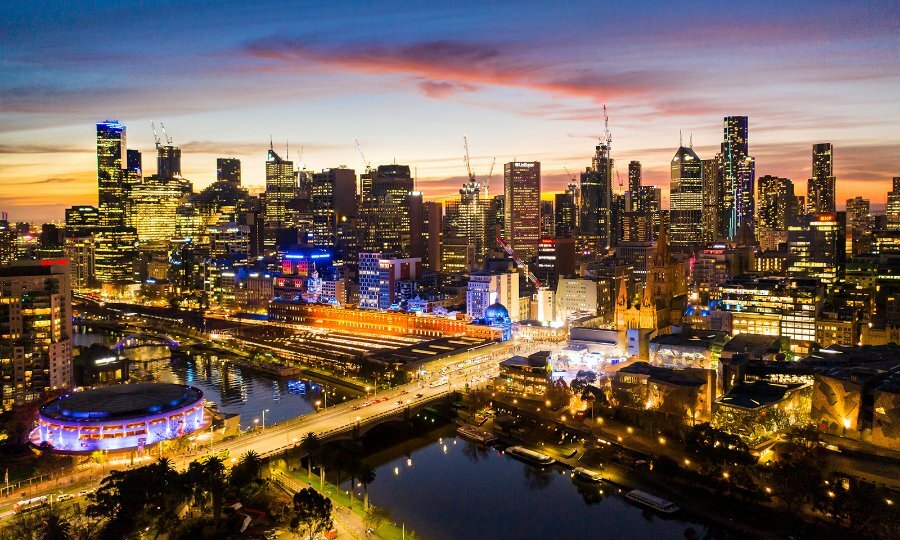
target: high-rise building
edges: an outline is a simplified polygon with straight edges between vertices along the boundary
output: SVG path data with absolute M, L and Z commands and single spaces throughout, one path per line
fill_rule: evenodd
M 541 187 L 540 162 L 511 162 L 504 165 L 504 197 L 505 201 L 504 224 L 504 238 L 510 245 L 519 257 L 527 261 L 536 255 L 541 233 L 541 209 L 540 205 Z
M 605 143 L 597 144 L 591 167 L 587 168 L 581 175 L 581 189 L 579 235 L 584 248 L 593 253 L 598 253 L 611 247 L 613 242 L 612 211 L 612 181 L 613 161 Z
M 796 219 L 788 229 L 787 245 L 790 257 L 788 275 L 817 278 L 826 285 L 831 285 L 844 278 L 846 255 L 846 212 L 833 212 L 831 213 L 811 213 Z
M 443 222 L 443 236 L 447 238 L 455 238 L 473 246 L 477 257 L 481 257 L 494 243 L 487 227 L 487 218 L 490 207 L 490 199 L 482 198 L 480 186 L 477 182 L 470 181 L 465 183 L 459 191 L 459 199 L 448 201 L 445 205 L 445 214 Z
M 70 236 L 79 237 L 87 236 L 94 233 L 100 225 L 99 211 L 96 207 L 87 205 L 78 205 L 65 209 L 65 222 L 66 234 Z
M 871 250 L 874 239 L 873 234 L 874 230 L 872 218 L 870 214 L 870 200 L 858 196 L 846 201 L 847 225 L 847 232 L 850 243 L 850 250 L 853 255 L 861 255 L 867 253 Z
M 642 182 L 642 169 L 640 161 L 630 161 L 628 168 L 628 192 L 630 199 L 627 211 L 635 211 L 634 199 L 638 196 Z
M 354 170 L 342 167 L 323 170 L 312 175 L 311 199 L 312 219 L 312 244 L 321 247 L 335 247 L 338 223 L 356 215 L 357 211 L 356 182 L 356 175 Z
M 424 254 L 423 263 L 425 270 L 434 272 L 441 271 L 441 251 L 443 220 L 443 206 L 441 202 L 433 201 L 423 201 L 424 231 L 424 243 L 425 247 Z
M 267 155 L 266 166 L 265 213 L 267 226 L 274 230 L 283 227 L 288 219 L 288 206 L 295 196 L 295 176 L 293 162 L 280 157 L 271 145 Z M 269 238 L 275 238 L 270 233 Z
M 444 237 L 440 247 L 440 268 L 441 272 L 449 274 L 468 273 L 474 269 L 476 260 L 476 253 L 475 246 L 466 239 L 457 237 Z
M 892 190 L 887 195 L 886 216 L 888 230 L 900 230 L 900 177 L 894 177 L 892 181 Z
M 754 203 L 755 187 L 755 162 L 753 157 L 749 156 L 748 131 L 748 116 L 729 116 L 724 118 L 724 141 L 721 146 L 723 178 L 722 201 L 725 235 L 729 239 L 735 238 L 743 227 L 753 230 L 755 213 Z
M 379 264 L 382 258 L 381 253 L 359 253 L 358 262 L 359 299 L 358 306 L 364 309 L 378 309 L 379 295 Z
M 466 295 L 466 313 L 473 318 L 481 318 L 488 307 L 495 303 L 499 303 L 506 307 L 513 321 L 519 320 L 519 272 L 488 272 L 482 271 L 471 273 L 469 280 Z
M 405 300 L 409 300 L 422 278 L 421 259 L 417 258 L 404 258 L 402 259 L 380 259 L 378 269 L 378 308 L 384 310 L 390 309 Z
M 68 262 L 64 259 L 22 262 L 0 268 L 0 325 L 4 346 L 0 348 L 0 387 L 3 408 L 7 410 L 16 404 L 41 399 L 47 392 L 72 387 L 72 301 Z
M 796 201 L 793 182 L 787 178 L 781 178 L 766 174 L 759 179 L 758 185 L 757 207 L 758 211 L 757 218 L 756 237 L 762 251 L 777 250 L 779 246 L 787 241 L 787 231 L 792 218 L 796 213 L 794 207 Z
M 164 179 L 172 179 L 181 177 L 181 149 L 171 145 L 157 145 L 157 176 Z
M 555 232 L 555 236 L 559 238 L 572 237 L 576 231 L 578 214 L 577 199 L 577 185 L 573 182 L 567 185 L 566 191 L 555 195 L 555 221 L 554 226 Z
M 121 227 L 126 225 L 126 200 L 127 196 L 123 174 L 123 163 L 126 159 L 126 127 L 116 121 L 106 121 L 96 124 L 97 136 L 98 188 L 100 225 L 104 227 Z
M 702 212 L 703 208 L 702 191 L 703 185 L 701 160 L 691 148 L 681 146 L 671 160 L 670 193 L 670 243 L 673 248 L 689 249 L 700 244 L 703 240 L 702 235 Z
M 141 242 L 166 242 L 175 239 L 176 219 L 176 212 L 184 195 L 184 185 L 179 177 L 163 177 L 155 175 L 142 178 L 140 182 L 130 186 L 129 198 L 126 204 L 128 211 L 128 225 L 136 230 L 138 238 Z
M 241 163 L 239 159 L 235 158 L 217 158 L 217 181 L 224 181 L 239 186 L 241 185 Z
M 94 239 L 90 237 L 67 236 L 64 241 L 63 251 L 65 256 L 69 261 L 69 268 L 71 284 L 73 290 L 78 291 L 91 288 L 95 286 L 95 246 Z
M 8 214 L 4 211 L 0 220 L 0 265 L 6 265 L 18 258 L 17 247 L 17 232 L 15 226 L 9 223 Z
M 540 204 L 541 220 L 541 238 L 552 238 L 556 236 L 555 229 L 555 221 L 554 200 L 541 200 Z
M 138 238 L 134 229 L 126 227 L 104 228 L 95 235 L 95 275 L 98 282 L 103 285 L 108 293 L 114 293 L 119 287 L 135 282 L 135 265 L 138 254 Z
M 723 197 L 722 191 L 724 183 L 723 178 L 722 157 L 719 153 L 714 158 L 702 160 L 703 187 L 702 192 L 703 203 L 702 218 L 702 236 L 705 243 L 713 242 L 725 236 L 725 232 L 722 205 Z
M 870 212 L 870 200 L 865 198 L 858 196 L 846 201 L 847 225 L 856 229 L 862 229 L 868 227 L 869 216 Z
M 835 178 L 833 174 L 833 147 L 831 143 L 821 143 L 813 145 L 812 152 L 812 176 L 809 180 L 807 189 L 808 209 L 809 213 L 827 213 L 835 211 Z
M 363 175 L 365 186 L 360 217 L 364 220 L 363 245 L 367 251 L 380 252 L 387 256 L 402 258 L 411 253 L 411 206 L 414 184 L 409 166 L 392 164 L 379 166 Z

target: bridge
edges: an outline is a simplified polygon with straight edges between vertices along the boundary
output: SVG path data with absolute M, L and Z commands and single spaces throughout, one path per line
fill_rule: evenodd
M 122 351 L 122 350 L 147 346 L 166 346 L 170 348 L 176 348 L 180 346 L 179 342 L 167 335 L 148 332 L 136 332 L 123 337 L 116 342 L 113 347 L 115 350 Z

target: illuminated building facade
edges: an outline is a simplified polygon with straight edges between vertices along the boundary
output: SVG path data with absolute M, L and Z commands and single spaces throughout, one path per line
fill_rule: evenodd
M 813 213 L 832 213 L 836 211 L 835 200 L 835 186 L 836 182 L 833 172 L 833 145 L 829 143 L 813 144 L 812 153 L 812 176 L 808 182 L 808 212 Z
M 0 265 L 6 265 L 18 258 L 17 233 L 15 226 L 10 224 L 6 212 L 3 212 L 3 218 L 0 222 Z
M 126 129 L 124 125 L 114 121 L 106 121 L 97 124 L 97 145 L 99 212 L 100 225 L 104 227 L 121 227 L 126 225 L 126 191 L 123 179 L 123 162 L 126 158 Z
M 476 250 L 474 245 L 465 238 L 448 237 L 444 237 L 441 246 L 441 263 L 440 268 L 442 272 L 450 274 L 459 273 L 469 273 L 474 269 L 476 260 Z
M 235 158 L 217 158 L 217 181 L 222 181 L 230 183 L 237 186 L 241 186 L 241 163 L 239 159 Z
M 443 206 L 441 202 L 433 201 L 423 201 L 422 205 L 424 245 L 423 264 L 425 269 L 434 272 L 441 271 L 442 247 L 443 213 Z
M 157 176 L 145 176 L 140 182 L 130 186 L 130 194 L 127 202 L 129 226 L 136 230 L 138 238 L 141 242 L 166 242 L 175 238 L 176 220 L 176 211 L 180 204 L 185 191 L 181 178 Z
M 157 145 L 157 176 L 164 179 L 181 178 L 181 149 L 177 147 L 169 145 Z
M 703 208 L 702 189 L 703 185 L 701 160 L 691 148 L 685 147 L 680 147 L 671 161 L 670 218 L 669 238 L 673 248 L 690 248 L 702 243 L 702 212 Z
M 540 205 L 541 187 L 541 171 L 539 162 L 511 162 L 504 165 L 504 238 L 520 258 L 527 261 L 536 255 L 541 235 L 541 209 Z
M 0 349 L 0 390 L 3 410 L 9 410 L 14 404 L 37 400 L 49 391 L 69 388 L 72 384 L 72 299 L 67 259 L 38 261 L 24 261 L 0 268 L 0 331 L 3 345 Z
M 703 179 L 702 198 L 702 237 L 704 242 L 714 242 L 724 237 L 724 218 L 722 206 L 724 184 L 722 162 L 722 157 L 720 153 L 713 158 L 702 160 L 702 175 Z
M 494 239 L 490 237 L 487 225 L 487 217 L 490 207 L 490 200 L 481 197 L 480 186 L 477 182 L 466 182 L 459 191 L 459 199 L 446 202 L 443 223 L 443 237 L 457 239 L 473 245 L 476 257 L 482 257 L 487 250 L 494 245 Z
M 574 182 L 567 185 L 566 192 L 560 193 L 555 195 L 554 208 L 554 222 L 555 236 L 559 238 L 570 237 L 574 235 L 577 228 L 578 210 L 577 199 L 578 197 L 577 186 Z
M 507 307 L 513 322 L 520 319 L 519 300 L 519 274 L 515 272 L 483 272 L 473 272 L 469 277 L 466 295 L 466 312 L 470 318 L 477 319 L 483 317 L 486 309 L 492 304 L 499 303 Z
M 769 175 L 760 177 L 758 185 L 757 209 L 758 209 L 756 230 L 757 240 L 762 250 L 777 250 L 781 244 L 786 243 L 788 226 L 796 212 L 794 207 L 795 199 L 793 182 L 787 178 L 781 178 Z
M 270 147 L 267 154 L 266 167 L 265 213 L 267 226 L 273 229 L 283 227 L 288 219 L 289 210 L 288 205 L 295 196 L 296 177 L 293 162 L 282 158 Z M 274 247 L 274 235 L 269 233 L 269 240 Z
M 900 177 L 894 177 L 892 181 L 892 190 L 887 195 L 887 204 L 886 208 L 887 228 L 890 230 L 900 230 Z
M 64 241 L 64 245 L 63 249 L 64 255 L 69 260 L 71 284 L 73 290 L 79 291 L 91 288 L 95 285 L 95 245 L 92 237 L 67 237 Z
M 341 167 L 326 170 L 312 175 L 311 197 L 310 201 L 312 212 L 312 234 L 311 243 L 316 246 L 323 247 L 334 247 L 336 243 L 338 224 L 348 218 L 356 216 L 357 208 L 356 185 L 356 174 L 354 170 Z
M 592 253 L 599 253 L 611 247 L 613 243 L 612 208 L 612 182 L 613 160 L 606 144 L 598 144 L 591 165 L 581 175 L 581 181 L 579 235 L 584 249 Z
M 795 341 L 806 342 L 814 341 L 816 337 L 816 319 L 823 301 L 823 290 L 819 280 L 810 278 L 761 277 L 738 276 L 721 285 L 721 306 L 732 314 L 732 334 L 746 333 L 787 337 Z
M 364 250 L 383 252 L 386 256 L 399 257 L 409 256 L 413 236 L 411 214 L 411 208 L 414 190 L 414 184 L 409 166 L 393 164 L 379 166 L 363 175 L 362 207 L 360 213 L 364 225 L 362 246 Z
M 724 141 L 721 146 L 722 178 L 723 182 L 721 207 L 723 214 L 724 236 L 728 239 L 735 238 L 743 226 L 753 231 L 755 214 L 754 198 L 755 194 L 755 159 L 749 155 L 748 135 L 749 137 L 748 116 L 729 116 L 724 118 Z
M 830 213 L 810 214 L 797 218 L 789 228 L 787 241 L 790 260 L 788 275 L 819 278 L 823 283 L 830 285 L 844 278 L 846 255 L 846 212 Z
M 103 230 L 95 236 L 95 276 L 98 282 L 107 288 L 107 292 L 112 292 L 118 287 L 135 282 L 134 264 L 137 259 L 138 239 L 136 232 L 130 228 L 116 228 Z
M 125 385 L 115 385 L 91 389 L 62 396 L 41 407 L 38 416 L 38 426 L 31 434 L 32 443 L 39 445 L 46 442 L 53 450 L 75 453 L 90 453 L 96 451 L 142 450 L 147 446 L 186 435 L 203 429 L 209 424 L 209 418 L 205 416 L 202 391 L 196 388 L 174 384 L 138 383 Z
M 99 211 L 96 207 L 85 205 L 79 205 L 70 207 L 65 209 L 65 226 L 67 235 L 80 237 L 92 235 L 100 225 Z

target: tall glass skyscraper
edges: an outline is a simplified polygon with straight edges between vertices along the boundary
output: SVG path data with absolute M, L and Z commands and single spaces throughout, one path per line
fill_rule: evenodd
M 126 153 L 126 129 L 124 125 L 113 120 L 97 123 L 98 198 L 99 202 L 98 207 L 101 227 L 120 227 L 126 225 L 126 196 L 123 169 Z
M 749 155 L 748 131 L 748 116 L 729 116 L 724 118 L 724 140 L 721 146 L 723 177 L 722 204 L 724 227 L 724 236 L 729 239 L 734 238 L 742 227 L 753 228 L 755 212 L 754 198 L 755 186 L 755 159 Z
M 702 161 L 690 147 L 680 147 L 671 161 L 670 192 L 670 243 L 673 247 L 686 248 L 699 245 L 702 241 L 702 215 L 703 205 L 702 190 L 703 186 L 702 173 Z
M 504 240 L 508 242 L 519 257 L 525 261 L 529 261 L 532 257 L 536 256 L 541 234 L 541 210 L 540 205 L 541 185 L 540 162 L 511 162 L 504 165 L 504 188 L 505 204 L 504 227 Z
M 612 205 L 612 178 L 613 162 L 606 144 L 598 144 L 590 167 L 581 174 L 581 208 L 580 231 L 583 247 L 593 252 L 601 251 L 610 248 L 613 243 L 611 211 Z
M 818 213 L 835 212 L 835 190 L 836 180 L 833 174 L 833 145 L 828 143 L 813 144 L 812 153 L 812 175 L 808 183 L 808 207 L 810 212 Z

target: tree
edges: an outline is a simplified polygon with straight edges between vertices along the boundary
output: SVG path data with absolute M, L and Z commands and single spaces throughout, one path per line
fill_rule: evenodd
M 754 460 L 747 445 L 737 436 L 715 428 L 708 423 L 694 425 L 687 433 L 685 439 L 685 449 L 696 457 L 705 472 L 712 468 L 717 469 L 724 466 L 731 465 L 739 466 L 752 464 Z
M 550 400 L 550 408 L 557 409 L 567 405 L 570 401 L 571 393 L 565 381 L 560 378 L 550 383 L 547 390 L 546 397 L 549 402 Z
M 45 518 L 36 535 L 38 540 L 73 540 L 73 528 L 69 521 L 58 513 L 54 511 L 49 513 Z
M 816 492 L 823 483 L 819 464 L 804 455 L 793 455 L 787 454 L 769 467 L 769 480 L 774 495 L 782 500 L 792 514 L 801 509 L 802 505 L 812 500 Z
M 369 509 L 369 503 L 367 489 L 368 485 L 375 481 L 376 477 L 376 472 L 374 468 L 366 462 L 362 462 L 359 466 L 358 475 L 359 479 L 363 486 L 364 494 L 364 509 L 367 513 Z
M 377 530 L 382 524 L 391 521 L 391 515 L 389 509 L 374 506 L 370 506 L 367 510 L 364 519 L 364 524 L 373 530 Z
M 311 488 L 305 488 L 294 495 L 293 500 L 295 517 L 292 521 L 292 528 L 295 522 L 298 528 L 304 528 L 309 539 L 312 540 L 320 534 L 333 528 L 332 511 L 332 501 Z
M 315 456 L 317 456 L 321 446 L 321 441 L 314 433 L 310 432 L 305 435 L 302 440 L 300 446 L 301 450 L 307 455 L 307 468 L 308 476 L 311 477 L 312 462 Z
M 244 486 L 258 479 L 262 472 L 262 458 L 255 452 L 248 449 L 241 457 L 235 466 L 233 467 L 229 478 L 231 485 L 239 489 Z

